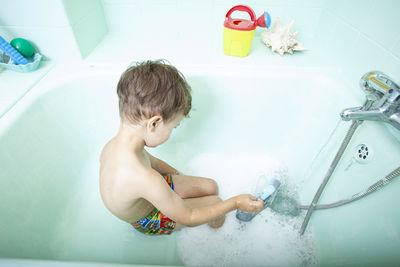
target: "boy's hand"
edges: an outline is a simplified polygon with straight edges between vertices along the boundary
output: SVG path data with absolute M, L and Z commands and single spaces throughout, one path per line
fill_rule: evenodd
M 264 202 L 260 199 L 258 199 L 253 196 L 249 194 L 244 194 L 236 196 L 236 206 L 239 210 L 247 212 L 260 212 L 264 207 Z

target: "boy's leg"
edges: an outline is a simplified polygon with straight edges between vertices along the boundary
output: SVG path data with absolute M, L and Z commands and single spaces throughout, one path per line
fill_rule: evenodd
M 184 175 L 173 175 L 172 177 L 174 185 L 174 191 L 187 203 L 189 207 L 194 208 L 204 207 L 212 205 L 218 203 L 222 201 L 218 196 L 218 187 L 215 181 L 211 179 L 207 178 Z M 217 228 L 222 226 L 226 216 L 222 216 L 214 221 L 209 222 L 209 226 L 213 228 Z M 177 223 L 175 229 L 176 231 L 186 226 Z
M 184 199 L 184 200 L 190 208 L 198 208 L 213 205 L 222 201 L 218 196 L 212 195 L 211 196 L 207 196 L 194 198 Z M 214 228 L 218 228 L 222 226 L 225 220 L 225 216 L 224 215 L 208 223 L 210 227 Z M 186 226 L 177 223 L 174 230 L 178 230 Z
M 185 175 L 172 175 L 174 186 L 174 191 L 183 199 L 192 198 L 196 198 L 206 196 L 218 195 L 218 187 L 215 181 L 211 179 L 207 178 L 198 177 Z

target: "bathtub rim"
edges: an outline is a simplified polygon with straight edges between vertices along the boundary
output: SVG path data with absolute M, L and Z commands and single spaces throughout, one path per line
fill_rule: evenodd
M 165 266 L 178 267 L 182 267 L 178 265 L 153 265 L 131 264 L 122 263 L 100 262 L 94 262 L 74 261 L 70 261 L 48 260 L 28 259 L 14 258 L 0 258 L 0 266 L 9 267 L 18 267 L 22 266 L 31 267 L 61 266 L 59 267 L 65 266 L 88 267 L 105 266 L 103 267 L 111 266 L 115 267 L 134 266 L 159 267 Z

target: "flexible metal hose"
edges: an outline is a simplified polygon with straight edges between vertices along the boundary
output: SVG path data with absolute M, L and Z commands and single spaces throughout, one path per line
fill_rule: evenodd
M 353 121 L 340 147 L 325 176 L 323 181 L 320 185 L 313 199 L 311 204 L 308 207 L 307 213 L 305 217 L 301 226 L 300 233 L 300 235 L 303 235 L 305 230 L 307 226 L 313 211 L 325 187 L 333 173 L 343 154 L 354 133 L 357 128 L 363 121 L 360 121 L 356 120 L 358 121 Z
M 327 209 L 336 207 L 341 206 L 362 198 L 379 189 L 388 183 L 393 179 L 399 176 L 400 176 L 400 167 L 399 167 L 393 171 L 386 176 L 369 187 L 365 190 L 353 195 L 352 197 L 328 204 L 315 205 L 313 209 Z M 309 209 L 310 205 L 299 205 L 298 208 L 301 209 Z

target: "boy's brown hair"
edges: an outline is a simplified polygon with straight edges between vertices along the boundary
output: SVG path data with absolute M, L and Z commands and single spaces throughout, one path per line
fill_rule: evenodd
M 117 92 L 119 99 L 119 108 L 121 119 L 134 123 L 144 119 L 150 118 L 155 115 L 160 115 L 166 121 L 172 118 L 179 113 L 181 113 L 187 116 L 191 108 L 191 88 L 182 74 L 174 67 L 161 60 L 152 61 L 147 61 L 139 62 L 134 65 L 129 67 L 122 75 L 117 86 Z

